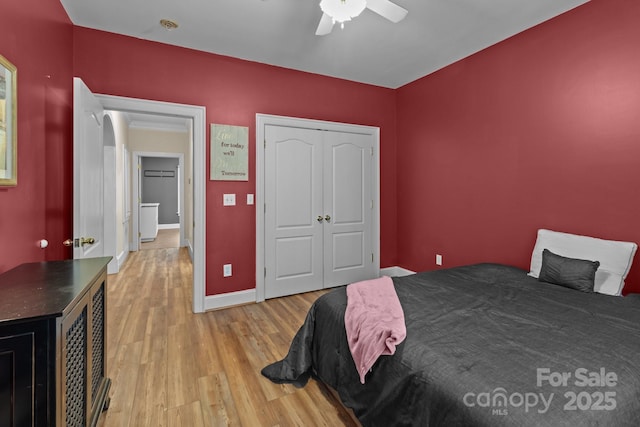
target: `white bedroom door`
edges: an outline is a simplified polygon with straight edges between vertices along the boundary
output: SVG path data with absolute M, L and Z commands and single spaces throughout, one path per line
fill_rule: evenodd
M 354 281 L 372 278 L 376 271 L 372 256 L 373 250 L 372 231 L 373 188 L 372 162 L 373 139 L 371 135 L 267 125 L 265 131 L 265 296 L 271 298 L 346 284 Z
M 103 106 L 80 78 L 74 78 L 74 103 L 73 107 L 74 135 L 74 165 L 73 238 L 67 243 L 73 246 L 73 259 L 103 256 L 104 214 L 104 175 L 103 122 Z

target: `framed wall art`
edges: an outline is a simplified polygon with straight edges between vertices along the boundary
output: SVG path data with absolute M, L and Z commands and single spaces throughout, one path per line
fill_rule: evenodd
M 216 124 L 211 124 L 210 176 L 210 180 L 239 181 L 249 181 L 248 166 L 248 127 Z
M 0 186 L 15 186 L 17 183 L 17 71 L 16 67 L 0 54 Z

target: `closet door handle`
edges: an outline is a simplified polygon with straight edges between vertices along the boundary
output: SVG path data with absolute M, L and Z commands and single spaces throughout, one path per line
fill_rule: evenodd
M 323 220 L 323 218 L 320 214 L 317 218 L 317 220 L 320 224 Z
M 327 214 L 324 219 L 328 222 L 330 222 L 331 218 L 328 214 Z

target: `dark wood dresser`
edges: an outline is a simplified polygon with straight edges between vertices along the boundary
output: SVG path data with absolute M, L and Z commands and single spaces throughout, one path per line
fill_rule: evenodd
M 110 257 L 22 264 L 0 276 L 0 427 L 47 426 L 95 426 L 103 410 L 108 406 L 110 381 L 106 376 L 106 300 L 107 268 Z

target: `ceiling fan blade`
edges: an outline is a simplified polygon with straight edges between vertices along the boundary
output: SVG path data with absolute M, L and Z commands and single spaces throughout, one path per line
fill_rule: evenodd
M 394 23 L 400 22 L 403 18 L 404 19 L 408 12 L 407 10 L 395 4 L 388 0 L 367 0 L 367 8 L 375 12 Z
M 318 35 L 326 35 L 330 33 L 331 33 L 334 23 L 333 25 L 333 20 L 330 16 L 325 13 L 324 12 L 320 21 L 315 34 Z

